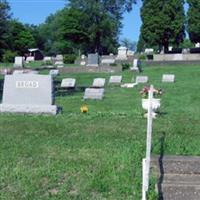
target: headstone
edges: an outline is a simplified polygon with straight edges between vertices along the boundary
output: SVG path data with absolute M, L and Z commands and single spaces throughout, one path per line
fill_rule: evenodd
M 168 49 L 168 51 L 172 51 L 173 47 L 174 46 L 169 46 Z
M 76 79 L 72 78 L 66 78 L 62 80 L 61 85 L 62 88 L 74 88 L 76 83 Z
M 50 70 L 49 73 L 49 75 L 54 76 L 60 75 L 59 74 L 59 70 Z
M 140 71 L 139 69 L 140 65 L 139 67 L 140 64 L 140 61 L 138 59 L 134 59 L 133 62 L 133 67 L 129 68 L 133 71 L 135 71 L 139 72 Z
M 152 48 L 146 48 L 144 52 L 147 54 L 153 54 L 154 53 L 154 49 Z
M 104 96 L 104 89 L 102 88 L 97 89 L 95 88 L 86 88 L 84 96 L 84 99 L 91 99 L 102 100 Z
M 109 64 L 107 65 L 111 64 L 114 64 L 115 63 L 115 59 L 113 58 L 104 58 L 101 60 L 101 64 Z
M 95 78 L 93 81 L 92 87 L 100 88 L 104 87 L 105 83 L 105 79 L 103 78 Z
M 118 54 L 116 58 L 118 60 L 127 60 L 127 48 L 126 47 L 122 47 L 122 46 L 118 48 Z
M 96 54 L 88 54 L 88 61 L 87 66 L 98 67 L 99 65 L 99 56 L 96 52 Z
M 57 68 L 64 68 L 64 66 L 62 65 L 57 65 Z
M 109 83 L 112 84 L 120 84 L 122 80 L 122 76 L 111 76 L 109 80 Z
M 147 83 L 148 81 L 148 76 L 137 76 L 136 79 L 136 83 Z
M 52 61 L 52 58 L 47 56 L 46 57 L 45 56 L 43 60 L 46 62 L 47 61 Z
M 32 56 L 28 56 L 26 59 L 26 61 L 27 63 L 35 61 L 35 58 Z
M 23 113 L 44 114 L 51 114 L 55 115 L 57 112 L 57 106 L 53 105 L 52 84 L 52 80 L 51 76 L 47 75 L 24 74 L 19 74 L 17 75 L 7 75 L 5 76 L 3 92 L 3 97 L 2 104 L 0 104 L 0 112 L 19 113 Z
M 196 48 L 200 48 L 200 43 L 196 43 L 195 46 Z
M 173 74 L 163 74 L 162 78 L 162 82 L 166 82 L 173 83 L 175 82 L 175 75 Z
M 18 68 L 16 67 L 22 68 L 24 65 L 24 61 L 23 57 L 21 57 L 18 56 L 16 57 L 15 58 L 14 68 L 15 67 Z
M 57 54 L 55 60 L 58 61 L 63 61 L 64 57 L 63 59 L 63 55 L 59 54 L 58 56 Z
M 56 60 L 55 65 L 63 65 L 64 64 L 63 61 L 57 61 Z

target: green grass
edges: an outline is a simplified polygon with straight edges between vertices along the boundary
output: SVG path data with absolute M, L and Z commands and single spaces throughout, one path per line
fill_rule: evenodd
M 63 108 L 63 113 L 56 116 L 11 115 L 7 114 L 0 115 L 0 200 L 63 200 L 67 199 L 82 200 L 100 200 L 104 199 L 113 200 L 137 200 L 141 199 L 141 165 L 142 159 L 145 155 L 146 135 L 146 120 L 143 116 L 144 112 L 141 106 L 141 97 L 139 92 L 143 84 L 133 89 L 127 89 L 106 85 L 105 99 L 101 101 L 82 101 L 83 92 L 77 92 L 63 96 L 56 96 L 56 104 Z M 160 139 L 165 132 L 164 154 L 189 155 L 200 155 L 200 109 L 199 105 L 200 67 L 195 66 L 187 66 L 152 67 L 144 69 L 144 74 L 149 76 L 151 85 L 165 90 L 161 103 L 160 116 L 154 122 L 152 153 L 160 154 Z M 56 79 L 60 80 L 65 77 L 75 77 L 79 86 L 90 86 L 94 77 L 104 77 L 108 80 L 110 74 L 86 74 L 63 74 Z M 176 77 L 176 84 L 161 83 L 162 73 L 174 73 Z M 132 72 L 124 71 L 123 76 L 123 82 L 130 82 L 132 78 Z M 80 105 L 87 104 L 89 108 L 89 114 L 80 114 L 80 107 Z

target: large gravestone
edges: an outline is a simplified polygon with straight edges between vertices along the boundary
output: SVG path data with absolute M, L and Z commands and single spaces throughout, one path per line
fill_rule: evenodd
M 109 80 L 109 83 L 112 84 L 120 84 L 122 80 L 122 76 L 111 76 Z
M 93 81 L 92 87 L 100 88 L 104 87 L 105 83 L 105 79 L 103 78 L 95 78 Z
M 147 83 L 148 81 L 148 76 L 137 76 L 136 79 L 136 83 Z
M 0 103 L 0 112 L 19 113 L 45 114 L 51 114 L 55 115 L 57 112 L 57 106 L 53 105 L 53 97 L 52 92 L 53 89 L 52 80 L 51 76 L 47 75 L 24 74 L 20 74 L 16 75 L 7 75 L 5 76 L 3 92 L 3 100 L 1 105 Z
M 100 66 L 99 65 L 99 56 L 96 52 L 96 54 L 88 54 L 88 59 L 87 66 L 96 67 Z
M 18 57 L 15 57 L 14 67 L 18 68 L 22 68 L 24 65 L 24 61 L 23 57 L 16 56 Z
M 173 74 L 163 74 L 162 78 L 162 82 L 166 82 L 173 83 L 175 82 L 175 75 Z
M 104 96 L 104 89 L 102 88 L 97 89 L 95 88 L 86 88 L 84 96 L 84 99 L 91 99 L 102 100 Z
M 76 79 L 72 78 L 66 78 L 62 80 L 61 85 L 62 88 L 74 88 L 76 83 Z
M 127 60 L 127 50 L 129 50 L 125 47 L 122 46 L 118 48 L 118 54 L 116 58 L 118 60 Z

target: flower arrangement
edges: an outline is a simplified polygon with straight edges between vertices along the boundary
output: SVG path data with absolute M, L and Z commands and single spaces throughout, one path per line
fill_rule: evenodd
M 149 86 L 145 86 L 140 92 L 140 94 L 141 94 L 143 98 L 147 98 L 148 97 L 148 93 L 150 89 L 150 87 Z M 163 94 L 163 90 L 161 89 L 155 89 L 154 87 L 153 93 L 154 97 L 161 96 Z
M 87 113 L 89 110 L 87 105 L 83 105 L 83 107 L 82 105 L 80 109 L 81 113 Z

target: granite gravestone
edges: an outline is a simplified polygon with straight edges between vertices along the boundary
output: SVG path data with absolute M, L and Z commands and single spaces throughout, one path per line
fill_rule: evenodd
M 137 76 L 136 79 L 136 83 L 147 83 L 148 81 L 148 76 Z
M 55 115 L 57 112 L 57 106 L 53 105 L 52 84 L 52 80 L 51 76 L 47 75 L 24 74 L 20 74 L 16 75 L 7 75 L 5 76 L 3 92 L 3 100 L 1 105 L 0 103 L 0 112 L 19 113 L 45 114 L 51 114 Z
M 16 56 L 18 57 L 15 57 L 14 67 L 18 68 L 22 68 L 24 65 L 24 61 L 23 57 Z
M 100 88 L 104 87 L 105 83 L 105 79 L 103 78 L 95 78 L 93 81 L 92 87 Z
M 109 83 L 112 84 L 120 84 L 122 80 L 122 76 L 111 76 L 109 80 Z
M 88 54 L 88 59 L 87 66 L 96 67 L 100 66 L 99 65 L 99 56 L 96 52 L 96 54 Z
M 102 100 L 104 96 L 104 89 L 102 88 L 97 89 L 95 88 L 86 88 L 84 96 L 84 99 L 91 99 Z
M 74 88 L 76 83 L 76 79 L 72 78 L 66 78 L 62 80 L 61 85 L 62 88 Z
M 173 83 L 175 82 L 175 75 L 173 74 L 163 74 L 162 78 L 162 82 L 166 82 Z

